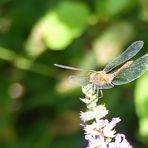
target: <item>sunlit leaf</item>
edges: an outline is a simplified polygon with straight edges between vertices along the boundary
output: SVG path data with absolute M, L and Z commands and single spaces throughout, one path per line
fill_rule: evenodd
M 69 2 L 65 1 L 67 2 L 60 3 L 60 5 L 52 11 L 47 13 L 47 14 L 43 20 L 44 24 L 45 42 L 48 47 L 52 49 L 57 50 L 63 49 L 69 45 L 73 40 L 75 38 L 79 37 L 83 32 L 86 29 L 88 21 L 89 15 L 89 11 L 87 7 L 83 3 L 75 2 Z

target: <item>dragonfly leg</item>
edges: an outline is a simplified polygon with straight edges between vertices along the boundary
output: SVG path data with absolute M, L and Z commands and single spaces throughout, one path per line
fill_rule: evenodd
M 95 92 L 95 85 L 91 85 L 93 86 L 89 89 L 92 89 L 93 93 Z
M 102 98 L 103 97 L 103 93 L 101 89 L 99 89 L 100 93 L 100 96 L 97 98 Z
M 100 90 L 98 86 L 96 85 L 94 85 L 94 91 L 93 89 L 94 94 L 98 95 L 97 96 L 98 98 Z
M 98 98 L 102 98 L 103 97 L 103 93 L 101 89 L 96 85 L 93 86 L 93 91 L 94 91 L 94 93 L 97 95 Z M 100 93 L 100 94 L 99 93 Z M 100 95 L 100 96 L 99 96 Z
M 100 91 L 99 87 L 96 86 L 96 92 L 97 98 L 99 95 L 99 91 Z
M 88 92 L 91 88 L 92 90 L 92 95 L 95 95 L 96 94 L 98 98 L 102 98 L 103 97 L 103 93 L 101 89 L 96 85 L 92 85 L 92 87 L 88 88 Z

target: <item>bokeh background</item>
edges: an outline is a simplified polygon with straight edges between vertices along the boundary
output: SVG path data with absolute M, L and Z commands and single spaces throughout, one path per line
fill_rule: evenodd
M 7 148 L 82 148 L 86 146 L 82 129 L 80 127 L 79 114 L 80 110 L 84 111 L 86 109 L 84 104 L 78 98 L 84 97 L 80 88 L 68 81 L 68 76 L 72 74 L 81 74 L 78 72 L 60 69 L 53 66 L 54 63 L 62 64 L 89 69 L 99 70 L 116 57 L 132 43 L 137 40 L 143 40 L 145 43 L 143 48 L 136 57 L 137 58 L 148 52 L 148 0 L 20 0 L 0 0 L 0 148 Z M 109 118 L 119 116 L 123 121 L 117 125 L 116 131 L 126 134 L 127 138 L 132 145 L 137 148 L 148 148 L 148 73 L 145 73 L 141 78 L 129 84 L 112 88 L 104 91 L 104 97 L 97 103 L 105 103 L 109 111 Z

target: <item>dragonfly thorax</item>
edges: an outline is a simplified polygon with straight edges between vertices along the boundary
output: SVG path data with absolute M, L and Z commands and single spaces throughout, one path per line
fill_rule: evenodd
M 109 74 L 104 71 L 99 71 L 97 72 L 90 72 L 89 75 L 89 81 L 94 84 L 101 86 L 105 85 L 106 84 L 111 83 L 112 79 L 113 79 L 113 75 L 111 74 Z

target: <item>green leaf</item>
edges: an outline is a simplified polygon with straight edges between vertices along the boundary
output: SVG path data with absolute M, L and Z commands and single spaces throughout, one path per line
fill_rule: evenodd
M 147 86 L 148 82 L 148 73 L 147 73 L 137 81 L 137 83 L 135 93 L 135 102 L 136 110 L 139 120 L 139 133 L 141 137 L 146 138 L 146 137 L 148 138 L 148 113 L 147 115 L 148 111 L 148 84 Z
M 52 11 L 48 12 L 46 16 L 45 16 L 43 20 L 45 37 L 45 42 L 47 47 L 54 50 L 60 50 L 65 48 L 70 44 L 72 43 L 73 39 L 74 39 L 78 37 L 83 33 L 86 28 L 88 23 L 89 11 L 87 7 L 83 3 L 77 2 L 66 2 L 68 1 L 61 3 L 57 8 Z

